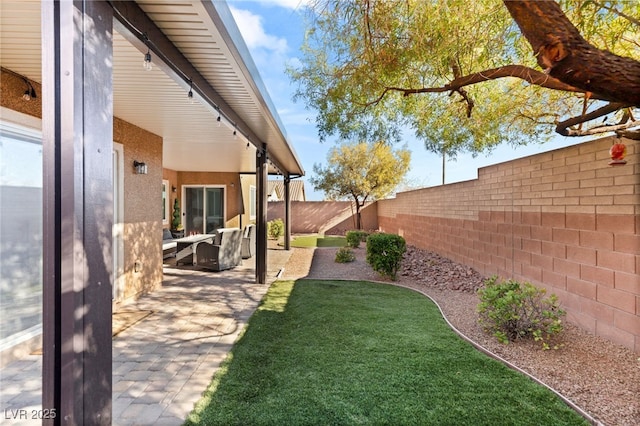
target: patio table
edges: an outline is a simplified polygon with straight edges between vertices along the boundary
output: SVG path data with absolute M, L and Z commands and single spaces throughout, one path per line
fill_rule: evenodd
M 176 244 L 176 265 L 197 265 L 196 249 L 197 245 L 202 242 L 206 242 L 212 244 L 216 234 L 197 234 L 181 238 L 175 240 Z

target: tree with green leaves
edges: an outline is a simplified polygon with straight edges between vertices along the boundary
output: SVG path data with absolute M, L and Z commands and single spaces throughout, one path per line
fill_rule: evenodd
M 410 166 L 410 152 L 406 149 L 393 150 L 390 145 L 380 142 L 372 144 L 363 142 L 359 143 L 346 143 L 333 147 L 327 155 L 328 163 L 325 169 L 319 164 L 314 164 L 314 175 L 309 179 L 315 189 L 323 191 L 329 200 L 354 199 L 356 207 L 356 228 L 360 230 L 362 225 L 360 211 L 367 201 L 384 198 L 390 194 L 403 179 Z
M 400 141 L 402 129 L 411 128 L 430 151 L 452 155 L 458 152 L 482 152 L 502 143 L 521 144 L 547 141 L 555 132 L 567 136 L 582 136 L 612 132 L 625 137 L 640 138 L 639 106 L 640 102 L 640 1 L 562 0 L 558 2 L 550 0 L 317 0 L 310 8 L 310 17 L 300 65 L 287 71 L 298 87 L 296 97 L 318 112 L 316 123 L 321 141 L 334 134 L 344 139 Z

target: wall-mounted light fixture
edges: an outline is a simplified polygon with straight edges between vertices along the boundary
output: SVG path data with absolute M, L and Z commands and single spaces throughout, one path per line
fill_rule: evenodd
M 146 71 L 150 71 L 152 70 L 152 66 L 150 50 L 148 49 L 147 53 L 145 54 L 143 63 L 143 67 Z
M 144 34 L 143 35 L 143 41 L 144 43 L 147 47 L 147 52 L 144 57 L 143 66 L 143 67 L 146 71 L 150 71 L 152 70 L 152 66 L 150 50 L 148 45 L 149 41 L 149 40 L 146 33 Z
M 137 162 L 139 161 L 134 160 L 133 164 L 136 174 L 147 174 L 148 171 L 146 163 L 142 162 Z
M 25 101 L 29 101 L 33 98 L 37 98 L 37 96 L 34 88 L 30 82 L 25 78 L 23 78 L 24 81 L 27 86 L 27 88 L 22 96 Z
M 26 86 L 26 90 L 23 92 L 22 97 L 25 101 L 29 101 L 34 98 L 38 98 L 36 92 L 33 86 L 29 80 L 24 76 L 4 67 L 0 67 L 1 71 L 12 75 L 18 78 L 22 79 Z
M 194 102 L 194 97 L 192 87 L 193 89 L 193 83 L 191 79 L 189 81 L 189 87 L 188 98 L 191 104 L 195 103 Z
M 172 186 L 172 188 L 171 188 L 173 193 L 175 193 L 177 190 L 178 189 L 174 186 Z

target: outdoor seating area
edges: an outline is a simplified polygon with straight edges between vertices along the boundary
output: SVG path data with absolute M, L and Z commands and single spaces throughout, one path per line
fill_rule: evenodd
M 242 228 L 220 228 L 211 234 L 197 234 L 179 238 L 173 238 L 171 233 L 168 229 L 164 229 L 162 242 L 164 263 L 174 264 L 176 266 L 195 266 L 212 271 L 220 271 L 233 268 L 241 264 L 243 260 L 251 259 L 255 255 L 256 247 L 256 227 L 253 223 Z
M 198 264 L 198 258 L 197 260 L 196 250 L 199 244 L 204 243 L 213 243 L 214 239 L 218 238 L 218 234 L 198 234 L 176 239 L 176 265 L 194 265 Z
M 0 0 L 0 280 L 0 401 L 5 425 L 52 424 L 196 426 L 238 424 L 493 424 L 640 425 L 640 53 L 640 7 L 634 2 L 398 2 L 233 2 L 222 0 L 53 2 Z M 272 42 L 256 49 L 255 35 Z

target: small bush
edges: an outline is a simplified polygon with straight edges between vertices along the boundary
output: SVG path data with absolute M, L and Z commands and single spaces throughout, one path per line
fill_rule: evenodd
M 347 263 L 355 261 L 355 254 L 354 254 L 352 249 L 348 247 L 341 247 L 336 253 L 335 262 L 340 263 Z
M 378 233 L 369 235 L 367 239 L 367 249 L 366 260 L 372 267 L 376 271 L 382 275 L 387 276 L 395 280 L 403 255 L 406 250 L 406 243 L 403 237 L 393 234 Z
M 267 222 L 267 230 L 268 236 L 272 239 L 277 239 L 284 235 L 284 222 L 280 219 L 274 219 L 274 220 Z
M 348 246 L 354 248 L 358 248 L 361 242 L 366 242 L 369 233 L 364 231 L 356 230 L 346 231 L 346 240 Z
M 549 298 L 544 298 L 546 290 L 526 282 L 522 284 L 513 280 L 498 282 L 495 276 L 485 280 L 485 287 L 479 290 L 480 302 L 478 306 L 480 317 L 479 321 L 486 331 L 491 332 L 502 343 L 507 343 L 523 338 L 531 338 L 542 343 L 543 349 L 550 349 L 549 341 L 563 330 L 561 318 L 567 313 L 559 307 L 558 299 L 553 293 Z M 558 349 L 559 345 L 555 345 L 553 349 Z

